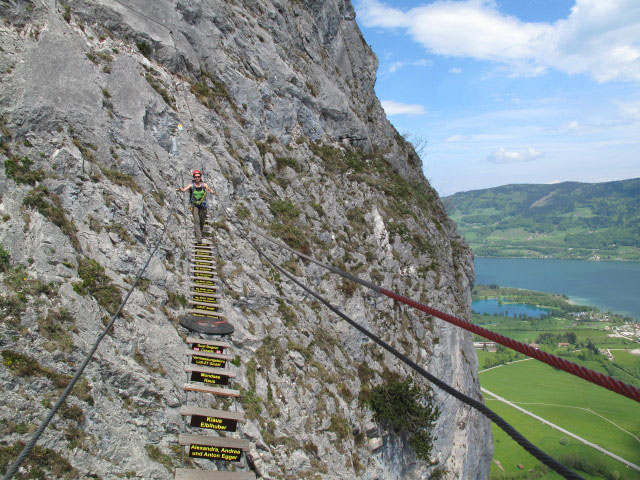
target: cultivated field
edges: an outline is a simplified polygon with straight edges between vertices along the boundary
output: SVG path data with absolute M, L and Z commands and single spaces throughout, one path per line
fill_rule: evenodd
M 563 428 L 619 455 L 630 462 L 640 465 L 640 405 L 636 402 L 534 360 L 529 360 L 499 367 L 479 374 L 482 387 L 503 397 Z M 608 472 L 618 471 L 625 478 L 640 478 L 640 472 L 634 471 L 612 459 L 603 460 L 604 455 L 587 446 L 579 446 L 577 441 L 487 396 L 487 404 L 512 423 L 529 439 L 548 453 L 558 458 L 575 453 L 581 458 L 588 458 L 592 463 L 605 462 Z M 518 473 L 517 464 L 523 464 L 526 470 L 534 467 L 538 462 L 502 433 L 494 430 L 496 452 L 493 459 L 500 461 L 506 472 Z M 494 464 L 492 477 L 498 478 L 504 473 Z M 479 351 L 480 362 L 492 354 Z M 565 446 L 560 443 L 562 438 L 569 440 Z

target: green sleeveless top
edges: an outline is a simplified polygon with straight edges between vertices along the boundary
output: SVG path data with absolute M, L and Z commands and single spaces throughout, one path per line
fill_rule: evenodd
M 206 190 L 203 183 L 203 185 L 199 187 L 192 186 L 191 191 L 191 203 L 197 206 L 203 205 L 202 204 L 206 195 Z

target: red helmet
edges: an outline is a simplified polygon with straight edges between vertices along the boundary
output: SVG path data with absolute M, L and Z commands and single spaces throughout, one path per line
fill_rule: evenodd
M 194 170 L 193 173 L 194 177 L 197 174 L 201 176 L 202 176 L 202 175 L 201 171 L 197 170 Z

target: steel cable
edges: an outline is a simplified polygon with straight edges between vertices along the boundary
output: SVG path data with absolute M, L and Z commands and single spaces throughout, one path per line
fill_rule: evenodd
M 640 403 L 640 390 L 633 386 L 551 354 L 529 346 L 523 343 L 496 333 L 469 322 L 410 299 L 343 271 L 280 243 L 264 234 L 256 231 L 255 233 L 268 241 L 334 273 L 384 295 L 464 329 L 543 362 L 553 367 L 574 375 L 636 401 Z
M 426 379 L 465 404 L 475 409 L 495 423 L 517 443 L 538 460 L 565 478 L 573 480 L 584 480 L 583 478 L 542 451 L 528 440 L 500 416 L 480 402 L 460 392 L 428 372 L 406 356 L 353 320 L 321 296 L 301 283 L 288 272 L 278 265 L 258 247 L 254 241 L 246 237 L 246 239 L 264 259 L 276 269 L 305 291 L 323 304 L 338 316 L 400 360 Z

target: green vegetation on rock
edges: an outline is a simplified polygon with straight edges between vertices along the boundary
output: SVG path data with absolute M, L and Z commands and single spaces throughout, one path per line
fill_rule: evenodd
M 87 258 L 81 258 L 79 262 L 78 271 L 81 282 L 75 283 L 73 287 L 75 292 L 81 295 L 85 295 L 90 294 L 95 298 L 99 305 L 106 309 L 110 314 L 114 314 L 122 301 L 122 296 L 119 289 L 106 274 L 104 267 L 94 260 Z
M 23 205 L 36 210 L 42 215 L 61 229 L 64 234 L 68 237 L 76 250 L 80 251 L 81 247 L 77 235 L 77 230 L 73 222 L 69 220 L 65 212 L 61 201 L 59 197 L 48 190 L 46 186 L 41 185 L 32 189 L 23 200 Z
M 430 387 L 423 387 L 413 384 L 412 378 L 403 381 L 391 380 L 372 388 L 364 397 L 364 402 L 373 412 L 376 420 L 391 428 L 397 433 L 407 435 L 410 443 L 418 458 L 429 461 L 433 445 L 433 438 L 431 430 L 440 414 L 438 408 L 429 401 L 432 395 Z
M 43 180 L 46 176 L 44 170 L 32 168 L 34 163 L 32 160 L 25 156 L 21 158 L 13 155 L 10 155 L 8 159 L 4 161 L 5 174 L 19 184 L 24 184 L 35 185 L 35 183 Z
M 23 464 L 21 470 L 13 477 L 17 480 L 24 480 L 33 479 L 37 480 L 60 479 L 68 480 L 78 478 L 78 472 L 67 460 L 54 450 L 36 445 L 31 452 Z M 4 471 L 16 458 L 24 448 L 25 444 L 20 441 L 8 446 L 0 444 L 0 471 Z

